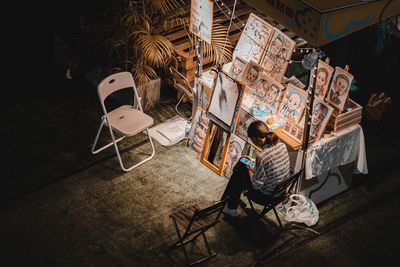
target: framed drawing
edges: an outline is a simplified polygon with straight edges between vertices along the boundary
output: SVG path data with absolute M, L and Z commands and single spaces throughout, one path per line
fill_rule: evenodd
M 260 74 L 263 70 L 261 66 L 255 62 L 253 61 L 249 61 L 247 64 L 245 69 L 241 78 L 242 82 L 249 87 L 254 87 L 256 82 L 258 79 Z
M 248 61 L 252 60 L 253 61 L 259 63 L 264 52 L 267 46 L 270 41 L 271 36 L 274 30 L 274 27 L 259 17 L 252 13 L 251 13 L 248 19 L 244 28 L 237 44 L 233 52 L 233 57 L 238 55 Z
M 260 64 L 269 75 L 279 82 L 282 82 L 285 73 L 290 59 L 296 44 L 296 42 L 282 32 L 277 29 L 275 29 L 272 35 L 272 38 L 270 43 L 264 54 Z
M 231 133 L 226 131 L 218 125 L 211 122 L 207 130 L 203 148 L 200 159 L 201 162 L 219 175 L 221 175 L 223 171 L 225 164 L 226 155 L 228 150 Z
M 325 130 L 327 124 L 334 109 L 317 97 L 315 99 L 314 97 L 313 107 L 310 126 L 310 137 L 312 137 L 316 139 L 314 140 L 318 140 L 322 137 Z
M 194 34 L 208 43 L 211 44 L 212 35 L 213 15 L 214 1 L 210 0 L 191 0 L 190 21 L 189 30 Z
M 268 88 L 265 97 L 265 102 L 267 105 L 271 114 L 276 114 L 282 98 L 284 92 L 286 88 L 280 83 L 273 79 L 267 75 L 266 74 L 266 79 L 268 82 Z
M 228 73 L 234 78 L 238 80 L 240 80 L 246 67 L 247 63 L 245 60 L 238 56 L 237 56 L 233 59 L 231 67 Z
M 335 70 L 328 94 L 325 100 L 334 107 L 343 112 L 344 107 L 346 103 L 349 92 L 350 86 L 354 76 L 344 69 L 336 66 Z
M 239 115 L 235 130 L 235 134 L 241 138 L 246 141 L 248 140 L 247 131 L 248 127 L 250 124 L 252 122 L 256 120 L 253 116 L 241 108 L 239 112 Z
M 226 130 L 231 131 L 233 126 L 235 116 L 239 108 L 241 98 L 242 90 L 242 86 L 232 78 L 222 71 L 218 72 L 218 73 L 213 85 L 213 90 L 208 109 L 207 114 L 211 120 L 218 124 Z
M 328 91 L 330 81 L 334 71 L 333 67 L 330 66 L 328 62 L 329 62 L 329 58 L 325 62 L 319 59 L 318 62 L 318 66 L 316 75 L 315 88 L 315 96 L 319 97 L 320 99 L 324 99 L 327 91 Z
M 224 166 L 223 175 L 228 178 L 230 178 L 232 174 L 233 170 L 234 167 L 239 160 L 242 155 L 243 150 L 246 143 L 243 139 L 240 138 L 236 135 L 232 135 L 232 137 L 229 143 L 229 146 Z
M 195 151 L 197 156 L 200 156 L 203 148 L 204 142 L 206 135 L 206 131 L 209 123 L 209 119 L 207 118 L 206 114 L 202 109 L 198 108 L 196 111 L 194 116 L 192 120 L 192 124 L 188 135 L 187 146 Z
M 278 115 L 282 117 L 286 120 L 292 120 L 296 122 L 299 121 L 305 106 L 306 96 L 306 92 L 303 90 L 289 83 L 284 94 L 278 111 Z

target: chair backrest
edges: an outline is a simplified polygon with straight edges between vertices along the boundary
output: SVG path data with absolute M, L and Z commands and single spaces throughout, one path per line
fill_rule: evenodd
M 273 192 L 273 196 L 278 196 L 290 191 L 299 179 L 302 173 L 302 170 L 300 170 L 300 171 L 294 174 L 289 178 L 277 184 Z
M 134 92 L 134 96 L 137 100 L 139 99 L 135 83 L 132 76 L 131 72 L 119 72 L 110 75 L 106 77 L 98 84 L 97 89 L 101 104 L 102 104 L 103 110 L 106 115 L 107 112 L 104 105 L 105 99 L 110 95 L 115 92 L 127 88 L 131 88 Z M 140 110 L 143 111 L 140 101 L 136 101 L 138 104 Z
M 209 228 L 213 226 L 218 223 L 220 215 L 221 215 L 222 211 L 225 206 L 227 200 L 225 199 L 216 203 L 204 208 L 200 209 L 201 210 L 196 210 L 191 218 L 188 226 L 186 230 L 185 235 L 188 233 L 192 232 L 194 230 L 190 227 L 194 225 L 195 231 L 205 230 L 203 229 L 208 228 Z
M 175 88 L 185 94 L 189 99 L 193 99 L 194 92 L 192 91 L 194 90 L 190 84 L 190 83 L 176 68 L 170 67 L 170 71 L 173 79 L 174 85 Z

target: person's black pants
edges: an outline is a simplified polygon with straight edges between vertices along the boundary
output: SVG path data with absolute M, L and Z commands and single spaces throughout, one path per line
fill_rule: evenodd
M 239 200 L 242 192 L 246 190 L 255 190 L 252 185 L 250 178 L 249 172 L 246 165 L 240 161 L 238 161 L 233 170 L 232 174 L 223 194 L 220 200 L 227 198 L 227 203 L 229 208 L 234 209 L 238 207 Z

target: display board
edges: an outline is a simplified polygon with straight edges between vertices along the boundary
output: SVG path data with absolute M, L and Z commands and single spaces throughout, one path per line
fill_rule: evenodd
M 212 35 L 213 15 L 214 1 L 210 0 L 191 0 L 190 24 L 189 29 L 191 32 L 211 45 Z

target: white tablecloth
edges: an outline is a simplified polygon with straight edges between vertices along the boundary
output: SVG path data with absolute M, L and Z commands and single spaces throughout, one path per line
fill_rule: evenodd
M 311 144 L 308 148 L 306 155 L 305 169 L 306 173 L 305 179 L 310 179 L 336 167 L 344 165 L 349 163 L 355 161 L 355 168 L 354 173 L 360 173 L 367 174 L 368 172 L 365 148 L 365 143 L 363 131 L 361 125 L 356 125 L 354 126 L 329 136 Z

